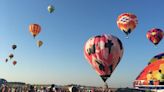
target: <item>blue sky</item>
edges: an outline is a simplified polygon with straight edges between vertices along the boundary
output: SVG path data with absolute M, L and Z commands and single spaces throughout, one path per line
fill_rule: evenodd
M 77 84 L 99 86 L 103 86 L 103 82 L 100 78 L 88 63 L 84 57 L 83 50 L 85 42 L 91 37 L 96 35 L 103 34 L 111 34 L 116 36 L 122 41 L 124 48 L 124 53 L 120 63 L 116 68 L 112 75 L 107 81 L 110 87 L 124 87 L 128 86 L 131 87 L 134 80 L 152 57 L 157 54 L 163 52 L 164 41 L 163 40 L 158 44 L 157 49 L 146 37 L 146 32 L 150 29 L 154 27 L 164 29 L 164 20 L 162 19 L 164 15 L 163 11 L 164 7 L 163 5 L 164 1 L 160 0 L 134 0 L 136 1 L 127 0 L 122 1 L 114 0 L 56 0 L 0 0 L 0 43 L 0 77 L 8 80 L 9 81 L 22 81 L 28 83 L 36 84 L 39 83 L 44 84 L 53 83 L 57 84 L 62 85 L 73 83 Z M 118 29 L 116 22 L 118 15 L 125 12 L 134 13 L 138 18 L 139 23 L 134 31 L 129 35 L 129 39 L 125 39 L 125 34 Z M 34 40 L 31 35 L 28 28 L 31 23 L 38 23 L 42 28 L 41 33 Z M 55 8 L 55 12 L 51 14 L 47 12 L 47 8 L 49 4 L 53 4 Z M 8 57 L 9 53 L 14 53 L 15 57 L 7 63 L 3 61 Z M 40 49 L 36 45 L 36 40 L 41 40 L 45 43 Z M 11 44 L 17 44 L 18 48 L 14 52 L 11 48 Z M 17 60 L 17 65 L 13 67 L 12 62 L 13 60 Z

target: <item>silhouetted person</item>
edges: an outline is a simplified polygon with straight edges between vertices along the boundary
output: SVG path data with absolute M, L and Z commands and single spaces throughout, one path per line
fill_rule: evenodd
M 72 90 L 72 92 L 78 92 L 78 88 L 77 87 L 73 87 Z
M 50 89 L 49 92 L 55 92 L 54 89 L 55 85 L 53 84 L 52 84 Z
M 28 92 L 35 92 L 33 84 L 32 86 L 31 84 L 30 89 Z

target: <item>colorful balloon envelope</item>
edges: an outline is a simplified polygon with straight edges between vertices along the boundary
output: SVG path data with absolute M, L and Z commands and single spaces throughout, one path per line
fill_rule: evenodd
M 13 61 L 13 62 L 14 67 L 17 63 L 17 61 Z
M 134 83 L 134 87 L 136 85 L 150 85 L 149 82 L 149 80 L 147 79 L 149 72 L 151 72 L 153 77 L 154 84 L 157 85 L 155 84 L 159 85 L 158 84 L 157 82 L 159 81 L 155 81 L 158 79 L 158 74 L 159 72 L 157 71 L 161 70 L 163 75 L 164 73 L 164 59 L 159 59 L 161 60 L 158 60 L 154 62 L 153 62 L 145 67 L 140 74 L 139 74 Z
M 123 47 L 122 42 L 119 40 L 120 39 L 112 35 L 108 35 L 104 34 L 105 35 L 100 35 L 90 38 L 86 43 L 84 47 L 84 53 L 85 57 L 91 65 L 93 68 L 103 80 L 105 83 L 106 81 L 111 75 L 114 70 L 119 63 L 122 57 L 123 53 Z
M 147 32 L 146 36 L 154 45 L 158 45 L 161 40 L 162 40 L 163 36 L 163 31 L 161 29 L 157 28 L 153 28 Z
M 148 64 L 150 64 L 157 61 L 158 60 L 164 60 L 164 53 L 161 53 L 155 56 L 150 60 Z
M 124 13 L 120 15 L 119 15 L 117 19 L 117 24 L 118 28 L 122 31 L 128 36 L 136 27 L 138 23 L 137 16 L 131 13 Z
M 49 4 L 48 8 L 47 8 L 49 13 L 51 13 L 55 10 L 54 6 L 50 5 Z
M 38 42 L 37 40 L 37 46 L 40 47 L 44 44 L 43 43 L 40 39 Z
M 32 35 L 34 38 L 40 33 L 41 29 L 40 25 L 38 24 L 32 24 L 29 26 L 29 30 Z

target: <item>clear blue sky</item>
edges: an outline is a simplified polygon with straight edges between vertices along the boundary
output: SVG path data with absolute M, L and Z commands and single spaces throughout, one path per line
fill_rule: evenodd
M 112 34 L 120 38 L 123 44 L 124 48 L 124 53 L 120 63 L 116 68 L 112 75 L 107 81 L 110 87 L 124 87 L 128 86 L 131 87 L 133 81 L 147 64 L 148 61 L 155 55 L 164 51 L 164 39 L 159 43 L 157 49 L 146 37 L 146 32 L 150 29 L 154 27 L 164 29 L 164 18 L 163 20 L 164 12 L 163 14 L 164 9 L 163 0 L 126 0 L 122 1 L 116 0 L 0 0 L 0 62 L 0 77 L 8 80 L 9 81 L 21 81 L 34 84 L 40 83 L 44 84 L 49 83 L 53 83 L 57 84 L 62 85 L 73 83 L 77 84 L 99 86 L 103 86 L 103 82 L 100 78 L 88 63 L 84 57 L 83 50 L 85 42 L 92 36 L 106 33 L 107 34 Z M 129 35 L 129 39 L 125 39 L 125 34 L 118 29 L 116 22 L 118 15 L 125 12 L 134 13 L 138 17 L 139 23 L 134 31 Z M 34 40 L 31 35 L 28 28 L 30 23 L 37 23 L 41 25 L 42 29 L 41 33 Z M 46 7 L 50 4 L 54 5 L 56 9 L 54 13 L 49 14 Z M 9 53 L 14 53 L 15 57 L 7 63 L 3 62 Z M 41 40 L 45 43 L 40 49 L 36 45 L 36 40 Z M 15 43 L 18 47 L 14 52 L 11 48 L 11 45 Z M 18 64 L 15 66 L 11 65 L 13 60 L 17 60 Z

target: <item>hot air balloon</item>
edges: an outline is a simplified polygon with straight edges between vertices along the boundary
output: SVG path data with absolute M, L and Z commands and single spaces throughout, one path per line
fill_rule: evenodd
M 157 55 L 156 55 L 147 63 L 150 64 L 153 62 L 154 62 L 158 60 L 164 60 L 164 52 L 162 53 L 161 53 Z
M 40 33 L 41 29 L 40 25 L 38 24 L 32 24 L 29 26 L 29 30 L 34 38 Z
M 13 62 L 14 67 L 17 63 L 17 61 L 13 61 Z
M 14 50 L 18 47 L 15 45 L 16 44 L 12 45 L 12 49 Z
M 156 61 L 151 63 L 145 67 L 137 77 L 135 81 L 134 82 L 134 86 L 139 85 L 143 86 L 144 85 L 159 85 L 158 76 L 159 78 L 158 74 L 159 70 L 161 70 L 163 75 L 164 73 L 164 59 L 160 59 Z M 149 75 L 148 77 L 149 73 L 151 73 L 153 78 L 152 78 L 154 83 L 152 84 L 148 84 L 150 83 L 148 79 Z
M 136 27 L 138 23 L 137 16 L 131 13 L 124 13 L 120 15 L 119 15 L 117 19 L 117 24 L 118 28 L 126 34 L 126 35 L 128 39 L 128 36 Z
M 158 45 L 161 40 L 162 40 L 163 36 L 163 31 L 161 29 L 155 28 L 150 29 L 147 33 L 146 36 L 154 45 Z
M 6 64 L 8 61 L 8 59 L 5 59 Z
M 40 39 L 38 42 L 37 40 L 37 46 L 40 47 L 44 44 L 43 43 Z
M 47 8 L 49 13 L 52 13 L 55 9 L 53 5 L 49 5 L 48 8 Z
M 90 38 L 86 43 L 84 47 L 84 55 L 85 57 L 94 69 L 102 79 L 105 83 L 106 81 L 111 75 L 114 70 L 120 61 L 122 57 L 123 53 L 123 47 L 121 41 L 116 37 L 112 35 L 108 35 L 104 34 L 105 35 L 100 35 Z
M 11 59 L 15 56 L 13 54 L 9 54 L 9 58 Z

